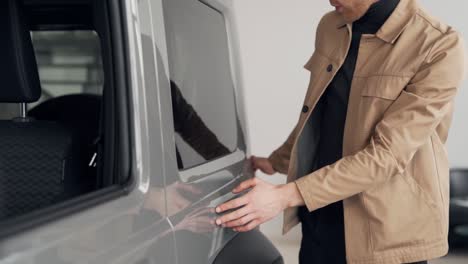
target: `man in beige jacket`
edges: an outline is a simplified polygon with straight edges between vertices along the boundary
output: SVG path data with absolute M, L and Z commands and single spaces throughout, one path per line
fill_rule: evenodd
M 284 211 L 284 233 L 302 221 L 303 235 L 300 257 L 300 263 L 331 263 L 394 264 L 420 262 L 443 256 L 448 250 L 449 167 L 445 146 L 453 110 L 453 101 L 464 74 L 464 45 L 458 33 L 425 12 L 415 0 L 330 0 L 336 10 L 325 15 L 317 28 L 315 51 L 304 66 L 310 73 L 310 81 L 298 122 L 287 140 L 267 158 L 251 157 L 254 168 L 269 174 L 277 172 L 289 175 L 287 184 L 275 186 L 255 178 L 242 183 L 234 192 L 251 189 L 247 194 L 217 207 L 217 213 L 235 209 L 217 219 L 217 224 L 242 232 L 248 231 L 269 220 Z

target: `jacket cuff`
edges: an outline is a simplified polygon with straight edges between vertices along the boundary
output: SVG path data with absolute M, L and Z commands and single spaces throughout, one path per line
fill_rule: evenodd
M 314 191 L 312 190 L 318 190 L 316 189 L 321 188 L 317 185 L 312 185 L 312 182 L 309 181 L 309 178 L 315 176 L 310 175 L 302 177 L 296 180 L 295 183 L 302 197 L 309 212 L 315 211 L 316 210 L 322 207 L 323 206 L 319 206 L 316 200 L 317 196 L 314 195 Z

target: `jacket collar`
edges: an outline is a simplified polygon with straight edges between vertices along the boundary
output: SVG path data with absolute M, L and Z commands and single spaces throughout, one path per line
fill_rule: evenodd
M 404 31 L 406 27 L 410 21 L 414 16 L 419 8 L 417 0 L 400 0 L 400 2 L 392 14 L 378 31 L 375 36 L 388 43 L 393 44 Z M 352 23 L 346 23 L 342 17 L 338 15 L 339 21 L 337 24 L 337 28 L 342 28 L 346 26 L 351 27 Z

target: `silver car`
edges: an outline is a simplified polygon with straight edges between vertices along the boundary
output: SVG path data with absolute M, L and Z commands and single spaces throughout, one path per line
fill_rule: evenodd
M 257 230 L 242 234 L 215 225 L 215 206 L 235 197 L 231 190 L 242 181 L 254 176 L 247 158 L 248 138 L 242 92 L 242 82 L 235 25 L 230 0 L 1 0 L 0 5 L 0 76 L 2 81 L 0 95 L 0 263 L 117 263 L 160 264 L 185 263 L 283 263 L 282 257 L 272 244 Z

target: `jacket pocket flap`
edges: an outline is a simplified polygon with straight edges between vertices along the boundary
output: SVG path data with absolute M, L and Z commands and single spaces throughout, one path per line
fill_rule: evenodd
M 316 50 L 308 60 L 304 66 L 303 67 L 307 70 L 311 72 L 315 72 L 321 69 L 326 62 L 327 58 L 322 55 Z
M 361 93 L 362 96 L 371 97 L 375 97 L 390 100 L 396 100 L 403 90 L 404 90 L 410 79 L 409 77 L 389 76 L 372 76 L 366 78 L 365 85 Z

